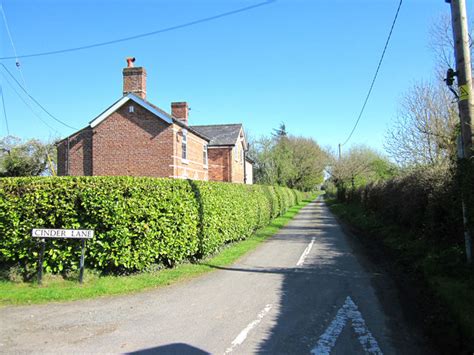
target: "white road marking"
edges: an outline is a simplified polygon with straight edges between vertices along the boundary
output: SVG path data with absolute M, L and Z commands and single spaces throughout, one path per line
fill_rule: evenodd
M 243 343 L 247 337 L 250 331 L 258 325 L 267 313 L 271 310 L 272 306 L 271 304 L 267 304 L 263 310 L 258 314 L 257 319 L 248 324 L 246 328 L 242 330 L 239 334 L 232 342 L 230 347 L 226 349 L 225 354 L 231 353 L 235 348 Z
M 311 250 L 315 240 L 314 236 L 311 241 L 302 254 L 297 263 L 296 266 L 302 266 L 306 258 Z
M 366 353 L 371 354 L 383 355 L 383 354 L 377 342 L 367 327 L 363 318 L 357 306 L 348 295 L 343 306 L 337 312 L 336 316 L 326 330 L 320 337 L 316 346 L 311 352 L 311 354 L 318 355 L 329 355 L 345 325 L 350 318 L 352 321 L 352 327 L 357 335 L 360 343 Z

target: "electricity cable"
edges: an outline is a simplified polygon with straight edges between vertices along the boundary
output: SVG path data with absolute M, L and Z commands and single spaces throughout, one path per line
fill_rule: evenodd
M 353 128 L 348 137 L 344 142 L 345 143 L 340 144 L 341 147 L 345 145 L 351 138 L 358 125 L 359 122 L 362 116 L 370 96 L 374 86 L 377 77 L 383 60 L 389 43 L 401 8 L 403 1 L 404 0 L 400 0 L 396 13 L 389 32 L 383 51 L 379 61 L 373 78 L 368 92 L 360 112 Z
M 4 116 L 6 127 L 7 135 L 9 136 L 10 134 L 8 122 L 8 118 L 6 108 L 2 84 L 0 82 L 0 91 L 2 102 Z
M 203 18 L 181 24 L 168 27 L 149 32 L 112 40 L 81 46 L 64 49 L 28 54 L 11 57 L 0 57 L 0 60 L 27 58 L 52 55 L 83 50 L 105 46 L 151 36 L 180 29 L 215 20 L 251 10 L 260 7 L 268 5 L 277 1 L 275 0 L 268 0 L 259 3 L 230 11 L 221 13 L 216 15 Z
M 2 62 L 0 64 L 3 68 L 10 76 L 22 90 L 25 94 L 49 116 L 56 121 L 69 128 L 74 130 L 78 130 L 78 128 L 73 127 L 54 116 L 31 95 L 28 92 L 15 77 Z
M 20 99 L 39 120 L 51 130 L 58 134 L 59 134 L 59 132 L 51 126 L 44 120 L 43 119 L 23 97 L 16 89 L 13 85 L 5 75 L 3 72 L 2 75 L 6 80 L 6 81 L 10 86 L 15 93 Z
M 26 83 L 21 66 L 14 43 L 3 6 L 0 2 L 0 11 L 2 15 L 6 30 L 14 53 L 16 58 L 16 65 L 20 73 L 24 86 L 26 88 Z M 6 107 L 2 84 L 0 82 L 0 91 L 2 102 L 3 111 L 5 120 L 7 135 L 10 136 Z M 20 98 L 39 120 L 45 124 L 48 127 L 58 133 L 57 131 L 47 124 L 21 96 L 16 90 L 10 82 L 9 83 L 15 92 Z M 51 172 L 53 176 L 56 176 L 56 172 L 54 166 L 48 150 L 45 146 L 44 149 Z M 9 79 L 5 78 L 7 81 Z
M 11 33 L 3 6 L 4 5 L 0 3 L 0 11 L 2 14 L 3 19 L 8 36 L 15 56 L 16 64 L 17 67 L 20 72 L 21 77 L 24 85 L 26 88 L 26 82 L 23 74 L 18 56 Z
M 12 89 L 23 102 L 40 121 L 56 133 L 59 134 L 59 132 L 45 122 L 35 111 L 31 106 L 21 95 L 15 88 L 13 85 L 5 75 L 3 72 L 2 75 L 6 80 L 7 82 L 11 87 Z M 44 151 L 48 161 L 52 175 L 55 176 L 57 175 L 50 155 L 48 150 L 45 146 Z M 2 98 L 3 107 L 5 118 L 7 121 L 7 116 L 5 108 L 5 103 L 3 95 L 3 91 L 0 83 L 1 96 Z M 8 122 L 7 124 L 7 130 L 9 136 L 10 134 L 8 128 Z

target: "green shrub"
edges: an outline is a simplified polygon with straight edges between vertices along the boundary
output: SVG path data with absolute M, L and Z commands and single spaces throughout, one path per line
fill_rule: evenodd
M 87 242 L 86 266 L 108 273 L 124 273 L 144 270 L 155 264 L 170 266 L 185 260 L 193 260 L 214 253 L 224 244 L 246 238 L 256 229 L 266 225 L 273 218 L 283 213 L 296 202 L 301 193 L 286 188 L 256 185 L 245 185 L 170 179 L 121 177 L 30 177 L 28 178 L 0 178 L 0 265 L 20 268 L 25 275 L 35 271 L 39 248 L 38 240 L 31 237 L 31 229 L 39 228 L 94 229 L 95 237 Z M 80 244 L 77 240 L 59 239 L 46 239 L 44 266 L 49 273 L 65 273 L 78 268 Z

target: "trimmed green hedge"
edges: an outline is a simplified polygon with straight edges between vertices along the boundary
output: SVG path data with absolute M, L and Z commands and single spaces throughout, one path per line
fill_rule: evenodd
M 95 237 L 87 243 L 86 266 L 108 273 L 117 273 L 141 271 L 155 264 L 170 266 L 184 260 L 194 260 L 216 252 L 224 244 L 246 238 L 256 229 L 269 223 L 271 219 L 283 213 L 290 207 L 300 202 L 302 196 L 300 192 L 282 187 L 205 182 L 185 180 L 124 177 L 42 177 L 38 178 L 0 178 L 0 265 L 7 266 L 18 265 L 25 274 L 35 271 L 38 254 L 38 240 L 31 237 L 31 229 L 36 228 L 94 229 Z M 46 241 L 44 266 L 48 272 L 58 273 L 77 269 L 80 251 L 78 240 L 50 239 Z

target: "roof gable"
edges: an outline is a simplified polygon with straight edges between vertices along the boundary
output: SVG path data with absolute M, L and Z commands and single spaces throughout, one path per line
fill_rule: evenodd
M 164 121 L 169 124 L 173 123 L 173 118 L 162 110 L 160 110 L 133 94 L 127 94 L 113 104 L 111 106 L 90 122 L 90 127 L 94 128 L 107 118 L 109 116 L 116 111 L 126 103 L 131 100 L 132 101 L 146 109 Z

